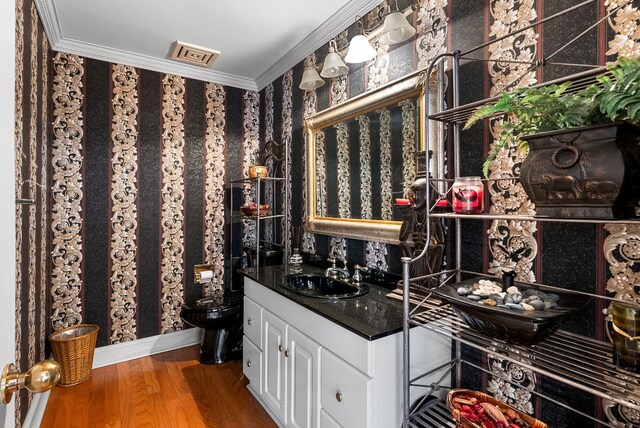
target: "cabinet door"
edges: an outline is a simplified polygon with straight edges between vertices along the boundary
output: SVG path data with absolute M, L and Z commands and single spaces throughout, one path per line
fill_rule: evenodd
M 285 405 L 286 389 L 286 363 L 284 354 L 284 350 L 286 345 L 286 323 L 265 309 L 262 314 L 263 326 L 263 344 L 262 348 L 264 361 L 263 372 L 264 378 L 262 387 L 263 391 L 262 396 L 264 400 L 274 413 L 286 424 L 286 410 Z
M 287 329 L 287 348 L 285 353 L 288 369 L 288 401 L 287 405 L 288 413 L 288 426 L 299 428 L 310 428 L 318 426 L 319 393 L 319 362 L 321 346 L 288 324 Z

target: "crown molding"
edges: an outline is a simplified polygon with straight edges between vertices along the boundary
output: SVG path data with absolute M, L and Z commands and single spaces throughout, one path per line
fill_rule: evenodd
M 73 40 L 61 39 L 52 49 L 112 63 L 128 65 L 157 72 L 173 74 L 188 78 L 221 84 L 242 89 L 256 91 L 257 87 L 254 80 L 186 64 L 180 63 L 172 60 L 160 59 L 120 50 Z
M 299 63 L 341 31 L 350 26 L 358 16 L 363 16 L 383 0 L 358 0 L 350 1 L 319 27 L 279 59 L 256 79 L 252 79 L 179 63 L 168 59 L 160 59 L 130 52 L 84 42 L 63 37 L 54 3 L 54 0 L 35 0 L 50 46 L 55 51 L 61 51 L 107 62 L 128 65 L 157 72 L 174 74 L 193 79 L 216 83 L 247 90 L 259 91 Z
M 358 0 L 356 1 L 351 1 L 344 6 L 330 18 L 284 55 L 256 79 L 256 87 L 260 90 L 302 61 L 309 55 L 328 42 L 340 32 L 347 28 L 354 23 L 357 17 L 362 17 L 376 6 L 382 2 L 382 0 Z

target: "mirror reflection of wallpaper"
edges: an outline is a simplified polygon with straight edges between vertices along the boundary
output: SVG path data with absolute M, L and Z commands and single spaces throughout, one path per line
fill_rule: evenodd
M 410 187 L 415 179 L 416 164 L 415 160 L 419 134 L 417 127 L 418 121 L 416 115 L 419 110 L 416 97 L 365 114 L 316 131 L 316 180 L 317 192 L 316 217 L 345 218 L 372 220 L 402 220 L 400 211 L 393 209 L 394 198 L 410 197 Z
M 372 206 L 371 201 L 372 197 L 371 180 L 371 145 L 370 122 L 368 116 L 361 116 L 357 118 L 359 126 L 359 132 L 360 154 L 359 158 L 360 174 L 360 217 L 363 219 L 372 219 Z

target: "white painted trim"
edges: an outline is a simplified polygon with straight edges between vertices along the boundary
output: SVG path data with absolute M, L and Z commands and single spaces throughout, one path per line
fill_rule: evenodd
M 60 26 L 54 0 L 35 0 L 50 46 L 55 51 L 61 51 L 108 62 L 129 65 L 158 72 L 175 74 L 185 77 L 215 83 L 247 90 L 261 90 L 270 83 L 302 61 L 307 56 L 319 48 L 337 34 L 347 28 L 355 22 L 356 17 L 362 17 L 383 0 L 351 0 L 320 26 L 295 46 L 255 79 L 220 72 L 191 65 L 178 63 L 169 59 L 160 59 L 71 39 L 65 39 Z
M 185 330 L 145 338 L 96 348 L 92 367 L 97 368 L 147 356 L 169 351 L 200 343 L 202 338 L 203 330 L 199 328 L 190 328 Z
M 214 70 L 182 63 L 169 59 L 161 59 L 84 42 L 64 38 L 52 45 L 52 50 L 74 54 L 107 62 L 128 65 L 157 72 L 174 74 L 188 78 L 215 83 L 247 90 L 257 90 L 255 80 L 219 72 Z
M 25 428 L 39 428 L 41 424 L 46 408 L 48 401 L 49 396 L 51 391 L 50 390 L 43 393 L 35 394 L 34 393 L 32 402 L 22 426 Z
M 0 154 L 0 199 L 3 203 L 0 207 L 0 258 L 1 262 L 0 277 L 0 329 L 0 371 L 8 363 L 15 362 L 16 351 L 16 307 L 16 206 L 14 201 L 17 196 L 15 188 L 15 126 L 16 112 L 15 108 L 16 36 L 16 1 L 7 2 L 0 3 L 0 62 L 2 69 L 0 85 L 0 138 L 2 142 Z M 0 404 L 0 427 L 13 427 L 15 423 L 15 399 L 7 405 Z M 30 207 L 24 207 L 26 211 Z

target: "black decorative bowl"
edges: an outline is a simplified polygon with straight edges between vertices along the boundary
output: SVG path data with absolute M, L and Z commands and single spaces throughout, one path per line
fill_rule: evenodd
M 578 312 L 588 305 L 592 298 L 582 294 L 568 292 L 561 292 L 546 286 L 518 282 L 514 284 L 522 292 L 528 289 L 533 289 L 547 293 L 559 295 L 558 306 L 554 308 L 541 311 L 522 311 L 485 305 L 471 300 L 464 296 L 459 296 L 456 290 L 460 287 L 468 287 L 482 279 L 488 279 L 498 282 L 495 277 L 476 277 L 467 279 L 461 282 L 440 287 L 432 291 L 449 303 L 461 319 L 472 328 L 492 338 L 503 340 L 512 343 L 527 345 L 532 345 L 552 335 L 568 317 Z

